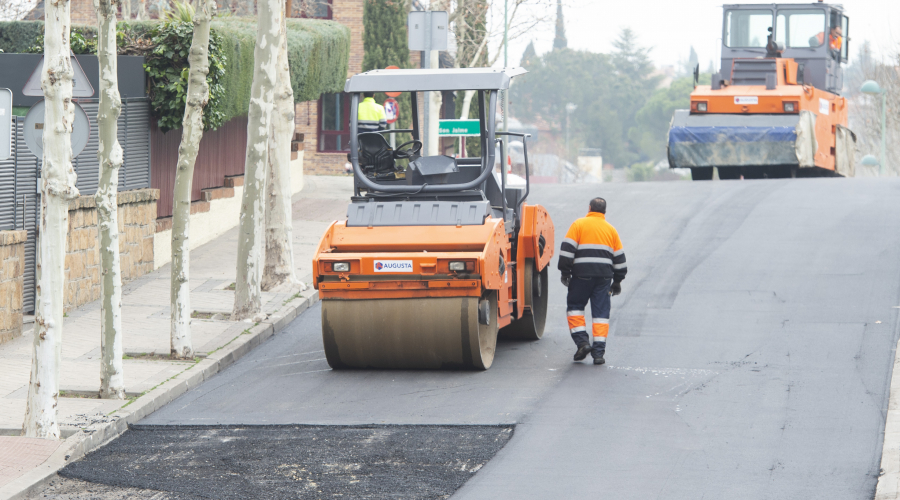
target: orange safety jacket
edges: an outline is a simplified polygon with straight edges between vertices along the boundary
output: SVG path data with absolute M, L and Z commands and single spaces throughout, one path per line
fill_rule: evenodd
M 840 50 L 842 45 L 842 37 L 835 37 L 829 34 L 829 42 L 830 48 L 836 50 Z M 821 32 L 816 35 L 819 45 L 821 45 L 824 41 L 824 32 Z
M 616 230 L 605 218 L 605 214 L 596 212 L 589 212 L 586 217 L 578 219 L 571 225 L 561 245 L 558 268 L 564 276 L 612 278 L 616 281 L 620 281 L 624 279 L 627 272 L 626 259 L 620 238 Z

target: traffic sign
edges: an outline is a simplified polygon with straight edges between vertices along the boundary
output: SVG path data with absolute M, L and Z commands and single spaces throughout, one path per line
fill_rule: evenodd
M 403 93 L 401 92 L 385 92 L 385 94 L 389 97 L 394 98 L 398 97 Z M 388 66 L 384 69 L 389 70 L 396 70 L 401 69 L 397 66 L 393 65 L 389 66 Z
M 12 104 L 12 93 L 10 89 L 0 88 L 0 161 L 8 159 L 11 155 L 13 113 Z
M 439 121 L 439 128 L 438 135 L 444 137 L 453 137 L 480 136 L 480 121 L 476 119 L 443 119 Z
M 428 51 L 433 50 L 440 51 L 444 51 L 448 50 L 448 29 L 449 19 L 447 11 L 411 11 L 408 15 L 408 33 L 409 49 L 419 51 Z
M 42 157 L 43 148 L 44 110 L 45 100 L 42 99 L 33 105 L 26 114 L 23 131 L 26 145 L 35 156 Z M 71 137 L 71 146 L 73 158 L 78 156 L 84 149 L 90 135 L 90 122 L 83 108 L 77 103 L 73 102 L 74 108 L 74 120 Z
M 388 124 L 396 122 L 399 117 L 399 105 L 397 101 L 393 98 L 389 98 L 384 101 L 384 107 L 386 116 L 386 120 Z
M 73 97 L 92 97 L 94 94 L 94 90 L 90 82 L 80 64 L 75 57 L 71 57 L 73 72 Z M 23 95 L 28 96 L 38 96 L 43 97 L 44 94 L 41 85 L 41 77 L 44 59 L 42 56 L 35 69 L 32 73 L 22 91 Z

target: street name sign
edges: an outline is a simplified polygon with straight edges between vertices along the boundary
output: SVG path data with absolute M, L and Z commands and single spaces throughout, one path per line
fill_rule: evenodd
M 439 121 L 439 136 L 446 137 L 480 136 L 480 122 L 476 119 L 444 119 Z
M 73 72 L 73 97 L 92 97 L 94 94 L 94 90 L 79 62 L 75 57 L 71 57 Z M 44 59 L 42 56 L 22 91 L 23 95 L 28 96 L 37 96 L 42 97 L 44 94 L 41 85 L 41 76 Z
M 0 161 L 8 159 L 11 155 L 12 134 L 13 128 L 12 90 L 0 87 Z

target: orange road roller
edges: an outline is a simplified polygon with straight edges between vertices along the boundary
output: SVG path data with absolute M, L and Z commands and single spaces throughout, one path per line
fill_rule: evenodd
M 497 69 L 493 68 L 426 70 L 375 70 L 350 77 L 344 89 L 352 98 L 349 112 L 350 154 L 355 186 L 346 220 L 333 222 L 322 237 L 313 262 L 314 283 L 322 303 L 322 334 L 327 361 L 332 368 L 433 369 L 488 369 L 493 361 L 498 336 L 527 340 L 540 340 L 545 326 L 548 298 L 548 266 L 554 250 L 554 229 L 550 216 L 542 206 L 526 204 L 529 185 L 526 149 L 524 179 L 508 175 L 505 168 L 495 169 L 495 144 L 514 136 L 526 143 L 527 135 L 495 130 L 499 90 L 508 89 L 511 78 L 525 72 L 518 68 Z M 481 157 L 423 156 L 418 116 L 419 92 L 476 90 L 479 118 L 465 124 L 465 132 L 479 138 Z M 411 103 L 413 129 L 361 132 L 358 108 L 364 92 L 397 92 Z M 385 136 L 408 133 L 413 139 L 393 148 Z

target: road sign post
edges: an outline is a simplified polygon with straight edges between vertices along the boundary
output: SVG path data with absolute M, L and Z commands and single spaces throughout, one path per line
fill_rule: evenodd
M 447 39 L 449 20 L 448 13 L 444 11 L 411 11 L 408 15 L 408 38 L 410 50 L 419 50 L 424 52 L 422 59 L 424 69 L 430 69 L 430 58 L 432 50 L 443 51 L 447 50 Z M 423 150 L 427 156 L 430 138 L 428 133 L 430 120 L 430 100 L 429 95 L 426 91 L 423 96 L 424 106 L 423 114 L 424 122 L 424 132 L 421 136 L 423 140 Z
M 394 130 L 396 127 L 396 122 L 399 117 L 399 104 L 394 98 L 389 98 L 384 101 L 384 106 L 386 118 L 390 130 Z M 390 133 L 389 142 L 392 149 L 396 149 L 395 133 Z
M 12 149 L 13 114 L 12 103 L 12 93 L 10 89 L 0 88 L 0 161 L 8 159 L 11 155 Z

